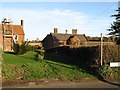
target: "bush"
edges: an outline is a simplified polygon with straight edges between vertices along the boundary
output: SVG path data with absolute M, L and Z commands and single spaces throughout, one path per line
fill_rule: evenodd
M 120 45 L 104 45 L 103 48 L 103 63 L 105 64 L 109 64 L 111 62 L 119 62 L 120 60 L 120 54 L 119 56 L 120 49 Z M 101 55 L 100 52 L 100 45 L 97 49 L 97 53 L 95 54 L 98 54 L 96 61 L 100 66 L 101 59 L 100 58 Z
M 90 67 L 88 66 L 95 64 L 95 60 L 98 56 L 98 53 L 97 48 L 99 48 L 95 46 L 93 47 L 82 47 L 76 48 L 62 47 L 53 48 L 46 50 L 45 57 L 45 59 L 56 61 L 69 64 L 77 65 L 81 66 L 84 65 L 82 66 L 86 66 Z
M 40 61 L 41 61 L 45 58 L 44 57 L 45 50 L 41 48 L 41 49 L 36 51 L 37 53 L 35 56 L 35 60 Z
M 35 51 L 37 49 L 34 47 L 27 44 L 29 43 L 25 42 L 21 42 L 23 43 L 20 45 L 16 43 L 16 45 L 14 42 L 13 49 L 15 54 L 23 54 L 27 52 L 28 51 Z
M 114 61 L 119 61 L 120 59 L 119 53 L 120 49 L 118 45 L 113 45 L 115 46 L 111 45 L 113 46 L 108 46 L 108 55 L 107 59 L 111 61 L 109 62 Z
M 106 77 L 110 77 L 114 78 L 114 72 L 111 67 L 107 64 L 106 64 L 102 66 L 98 69 L 98 74 L 102 76 L 103 77 L 108 78 Z
M 26 53 L 28 50 L 27 46 L 28 48 L 28 43 L 27 42 L 23 42 L 20 46 L 20 52 L 18 53 L 22 54 Z
M 118 45 L 120 45 L 120 37 L 116 38 L 115 38 L 117 46 Z
M 15 44 L 14 42 L 13 46 L 13 50 L 15 54 L 19 54 L 19 48 L 20 48 L 19 44 Z

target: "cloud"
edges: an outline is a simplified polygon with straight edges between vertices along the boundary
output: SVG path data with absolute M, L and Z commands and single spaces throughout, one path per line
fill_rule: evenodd
M 38 38 L 41 40 L 48 34 L 51 32 L 53 32 L 53 28 L 56 27 L 58 28 L 60 33 L 65 33 L 66 28 L 68 31 L 68 33 L 71 33 L 72 28 L 74 28 L 78 29 L 78 33 L 80 34 L 93 35 L 97 35 L 101 32 L 99 30 L 103 28 L 103 27 L 100 26 L 104 26 L 109 23 L 107 22 L 110 20 L 106 19 L 102 20 L 101 19 L 95 20 L 95 23 L 91 23 L 87 24 L 85 23 L 88 22 L 93 19 L 88 15 L 81 12 L 69 10 L 62 10 L 58 9 L 48 10 L 42 9 L 38 10 L 34 10 L 16 9 L 5 9 L 5 7 L 2 11 L 2 16 L 0 16 L 1 20 L 4 17 L 11 18 L 12 22 L 13 20 L 13 24 L 15 23 L 20 24 L 20 20 L 23 19 L 24 21 L 25 38 L 31 40 Z

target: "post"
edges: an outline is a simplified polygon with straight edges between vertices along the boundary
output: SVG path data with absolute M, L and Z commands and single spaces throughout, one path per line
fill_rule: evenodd
M 103 63 L 103 37 L 101 32 L 101 67 Z

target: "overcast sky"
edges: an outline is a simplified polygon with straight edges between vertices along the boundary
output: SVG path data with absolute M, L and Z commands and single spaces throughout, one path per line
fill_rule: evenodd
M 114 18 L 109 16 L 118 12 L 114 11 L 118 8 L 118 3 L 116 2 L 2 2 L 0 5 L 0 13 L 2 13 L 2 15 L 0 15 L 0 19 L 1 21 L 4 17 L 10 19 L 13 23 L 11 24 L 20 24 L 20 20 L 23 19 L 24 21 L 25 41 L 26 39 L 30 40 L 34 40 L 38 37 L 41 41 L 48 33 L 53 32 L 53 28 L 56 27 L 58 28 L 58 32 L 61 33 L 65 33 L 66 28 L 68 31 L 68 33 L 72 33 L 72 29 L 76 29 L 78 30 L 78 34 L 85 34 L 88 36 L 100 36 L 100 33 L 103 33 L 105 36 L 108 32 L 107 29 L 109 28 L 114 19 Z

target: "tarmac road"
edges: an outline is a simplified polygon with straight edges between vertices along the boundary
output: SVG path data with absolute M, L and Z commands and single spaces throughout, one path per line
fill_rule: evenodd
M 56 80 L 52 81 L 48 81 L 46 80 L 42 82 L 38 82 L 32 81 L 26 83 L 16 84 L 18 83 L 11 85 L 3 85 L 3 87 L 12 88 L 119 88 L 120 86 L 119 82 L 117 80 L 115 81 L 110 81 L 106 82 L 95 79 L 96 80 L 82 80 L 77 82 L 63 81 L 58 81 L 60 80 L 56 81 L 58 80 L 54 81 Z

